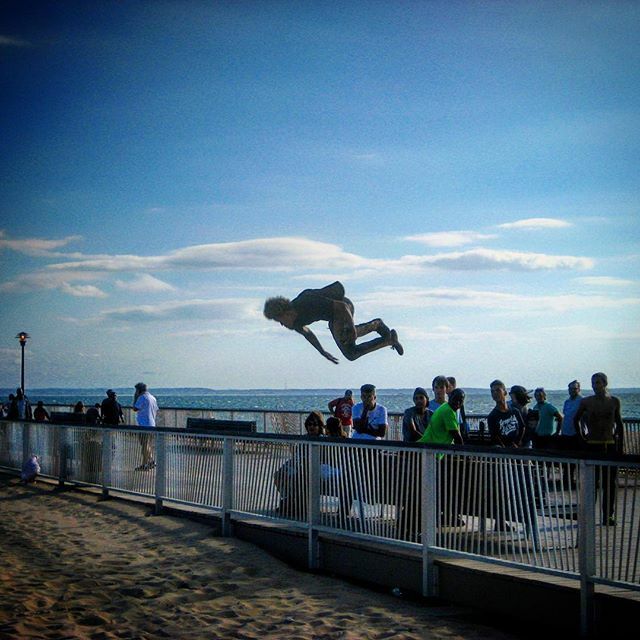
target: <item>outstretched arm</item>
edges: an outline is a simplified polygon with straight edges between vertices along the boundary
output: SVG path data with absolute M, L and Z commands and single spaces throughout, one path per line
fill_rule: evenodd
M 309 343 L 322 355 L 327 359 L 336 364 L 338 364 L 338 359 L 328 352 L 324 350 L 322 346 L 317 338 L 313 332 L 306 326 L 297 332 L 302 334 Z

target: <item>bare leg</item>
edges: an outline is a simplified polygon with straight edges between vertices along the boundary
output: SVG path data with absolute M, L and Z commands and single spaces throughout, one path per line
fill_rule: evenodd
M 390 329 L 386 325 L 380 318 L 376 318 L 365 323 L 355 325 L 356 335 L 358 338 L 372 332 L 377 332 L 382 337 L 388 337 L 390 333 Z

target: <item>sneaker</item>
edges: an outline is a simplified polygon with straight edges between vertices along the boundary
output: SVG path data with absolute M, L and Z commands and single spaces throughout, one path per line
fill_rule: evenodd
M 401 357 L 404 353 L 404 350 L 402 346 L 399 342 L 397 333 L 395 329 L 391 329 L 390 335 L 392 342 L 391 348 L 397 352 Z

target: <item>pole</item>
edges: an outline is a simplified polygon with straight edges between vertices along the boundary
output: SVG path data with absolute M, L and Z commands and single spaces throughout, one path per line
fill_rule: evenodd
M 25 346 L 26 342 L 22 341 L 21 342 L 21 389 L 24 396 L 25 390 Z

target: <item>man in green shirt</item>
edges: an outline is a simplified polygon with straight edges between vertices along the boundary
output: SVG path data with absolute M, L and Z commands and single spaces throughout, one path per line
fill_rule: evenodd
M 457 388 L 453 390 L 446 403 L 442 404 L 434 413 L 425 432 L 418 442 L 422 443 L 439 444 L 463 444 L 463 440 L 460 433 L 457 412 L 462 407 L 465 397 L 465 392 L 461 389 Z

